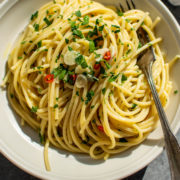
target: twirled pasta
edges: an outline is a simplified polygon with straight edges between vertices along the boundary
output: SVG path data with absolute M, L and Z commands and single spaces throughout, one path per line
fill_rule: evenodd
M 87 0 L 56 0 L 45 5 L 32 15 L 31 20 L 29 24 L 16 43 L 14 49 L 11 53 L 8 60 L 8 73 L 4 80 L 4 85 L 8 82 L 8 94 L 9 100 L 13 108 L 25 122 L 35 129 L 40 130 L 41 140 L 46 139 L 45 152 L 46 168 L 50 169 L 48 162 L 47 149 L 50 143 L 58 148 L 64 149 L 71 152 L 82 153 L 88 153 L 93 159 L 98 159 L 102 158 L 107 159 L 110 155 L 119 153 L 129 148 L 142 142 L 151 131 L 155 129 L 157 120 L 157 115 L 151 93 L 144 75 L 136 64 L 138 55 L 144 50 L 153 45 L 156 53 L 156 60 L 153 66 L 153 75 L 157 90 L 164 106 L 168 104 L 172 84 L 169 80 L 169 65 L 165 64 L 162 53 L 158 45 L 162 38 L 155 38 L 153 29 L 159 21 L 159 17 L 153 22 L 148 13 L 140 10 L 133 10 L 122 13 L 106 7 L 99 3 Z M 140 27 L 144 28 L 150 36 L 151 42 L 142 46 L 138 38 L 137 31 Z

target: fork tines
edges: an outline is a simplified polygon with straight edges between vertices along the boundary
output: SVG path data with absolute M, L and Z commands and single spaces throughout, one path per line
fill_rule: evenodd
M 135 3 L 133 2 L 133 0 L 130 0 L 128 1 L 128 0 L 126 0 L 126 3 L 128 10 L 131 10 L 131 9 L 136 9 Z M 120 6 L 120 10 L 121 12 L 125 12 L 125 10 L 126 8 L 123 7 L 123 5 L 121 3 L 119 5 Z M 131 1 L 129 2 L 129 1 Z

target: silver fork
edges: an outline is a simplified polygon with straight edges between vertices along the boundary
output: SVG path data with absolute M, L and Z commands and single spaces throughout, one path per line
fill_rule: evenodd
M 180 147 L 177 140 L 172 131 L 168 122 L 168 120 L 162 105 L 153 80 L 152 73 L 152 68 L 153 64 L 156 59 L 156 58 L 153 46 L 151 46 L 138 57 L 137 64 L 143 72 L 145 75 L 148 81 L 152 94 L 155 103 L 159 116 L 162 128 L 164 135 L 165 146 L 167 153 L 169 163 L 171 172 L 171 179 L 174 180 L 180 180 Z M 150 39 L 146 31 L 141 27 L 137 32 L 140 41 L 143 45 L 149 43 Z M 135 3 L 131 0 L 126 0 L 126 3 L 128 10 L 135 9 L 136 9 Z M 125 9 L 121 3 L 120 6 L 120 10 L 125 13 Z

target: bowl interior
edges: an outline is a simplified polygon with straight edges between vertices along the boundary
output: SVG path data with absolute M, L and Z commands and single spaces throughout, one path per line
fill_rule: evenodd
M 121 154 L 113 157 L 106 161 L 94 161 L 85 155 L 71 154 L 65 151 L 58 150 L 53 147 L 49 148 L 49 157 L 52 170 L 51 172 L 46 172 L 44 165 L 43 152 L 43 146 L 40 145 L 38 135 L 30 128 L 26 126 L 21 128 L 19 121 L 19 117 L 14 113 L 10 107 L 6 96 L 6 92 L 2 91 L 0 94 L 0 113 L 1 115 L 0 122 L 4 125 L 0 127 L 0 148 L 5 155 L 13 162 L 26 171 L 42 178 L 55 179 L 107 179 L 122 178 L 131 174 L 147 165 L 150 162 L 162 151 L 162 134 L 160 126 L 153 132 L 144 143 Z M 0 38 L 1 42 L 0 47 L 0 79 L 4 77 L 7 58 L 10 51 L 13 46 L 13 43 L 19 34 L 28 23 L 31 14 L 44 4 L 50 0 L 30 0 L 32 1 L 19 0 L 0 20 Z M 164 39 L 161 46 L 166 55 L 167 61 L 171 60 L 176 54 L 180 53 L 180 33 L 177 24 L 164 6 L 157 0 L 147 1 L 149 0 L 135 0 L 135 3 L 138 9 L 150 12 L 153 19 L 159 15 L 162 19 L 156 29 L 156 34 Z M 180 96 L 172 93 L 170 103 L 166 112 L 170 121 L 172 122 L 172 128 L 176 133 L 179 128 L 180 122 L 177 118 L 180 113 L 179 100 Z M 178 62 L 171 72 L 171 78 L 173 81 L 174 90 L 180 89 L 180 81 L 178 81 L 178 73 L 180 70 L 180 65 Z M 111 0 L 111 3 L 107 0 L 97 0 L 106 5 L 119 5 L 119 0 Z

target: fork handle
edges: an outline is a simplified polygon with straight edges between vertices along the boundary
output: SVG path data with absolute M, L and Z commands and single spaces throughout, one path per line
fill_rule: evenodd
M 143 70 L 145 74 L 149 84 L 150 88 L 152 92 L 153 98 L 158 112 L 160 120 L 164 135 L 165 147 L 167 151 L 167 154 L 169 162 L 171 173 L 171 179 L 174 180 L 180 180 L 180 147 L 176 138 L 172 132 L 169 125 L 166 114 L 165 113 L 162 105 L 160 101 L 160 99 L 153 81 L 152 74 L 152 64 L 150 64 L 150 66 L 143 68 Z

